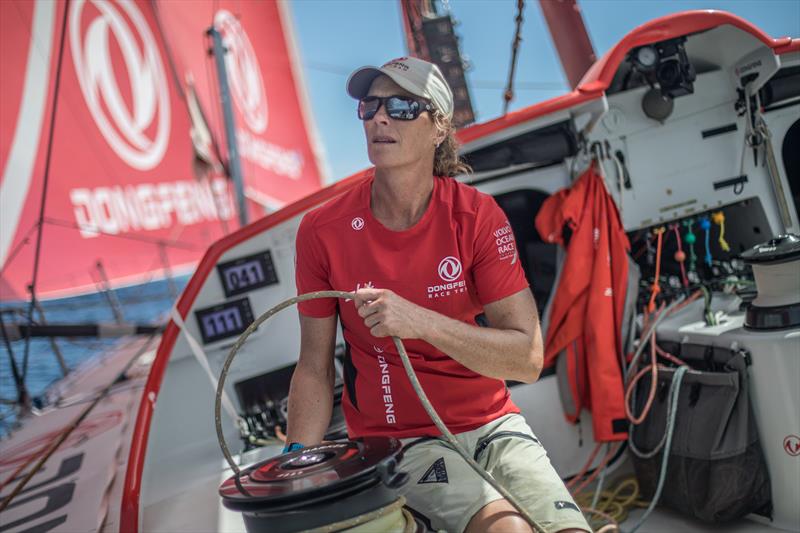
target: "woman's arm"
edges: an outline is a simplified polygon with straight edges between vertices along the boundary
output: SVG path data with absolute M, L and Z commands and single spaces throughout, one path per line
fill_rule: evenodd
M 333 361 L 336 332 L 336 314 L 323 318 L 312 318 L 300 314 L 301 338 L 300 355 L 291 381 L 288 404 L 288 420 L 287 443 L 298 442 L 306 446 L 321 442 L 329 425 L 332 413 L 335 372 Z
M 543 365 L 543 343 L 536 306 L 531 291 L 527 288 L 483 307 L 490 326 L 486 328 L 471 325 L 448 317 L 408 301 L 387 289 L 362 289 L 357 292 L 355 302 L 359 312 L 374 337 L 398 336 L 402 339 L 419 339 L 424 340 L 475 372 L 490 377 L 533 383 L 538 378 Z

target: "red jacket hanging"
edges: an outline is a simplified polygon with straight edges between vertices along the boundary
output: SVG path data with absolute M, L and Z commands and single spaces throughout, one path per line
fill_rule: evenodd
M 559 191 L 544 202 L 536 218 L 536 228 L 545 241 L 562 244 L 566 249 L 566 259 L 554 297 L 545 344 L 544 367 L 552 367 L 561 353 L 567 358 L 568 381 L 575 408 L 574 413 L 565 413 L 568 420 L 576 422 L 583 406 L 592 412 L 594 437 L 597 443 L 627 439 L 627 422 L 624 407 L 624 385 L 620 365 L 622 320 L 627 284 L 629 243 L 613 200 L 607 192 L 602 177 L 597 173 L 594 161 L 587 170 L 570 188 Z

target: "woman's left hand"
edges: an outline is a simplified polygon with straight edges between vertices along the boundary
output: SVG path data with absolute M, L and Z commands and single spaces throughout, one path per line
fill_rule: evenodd
M 366 327 L 370 329 L 370 334 L 377 338 L 392 336 L 396 336 L 402 339 L 418 339 L 423 337 L 423 333 L 429 321 L 428 315 L 430 311 L 405 299 L 388 289 L 364 288 L 356 292 L 354 301 L 358 313 L 364 320 Z

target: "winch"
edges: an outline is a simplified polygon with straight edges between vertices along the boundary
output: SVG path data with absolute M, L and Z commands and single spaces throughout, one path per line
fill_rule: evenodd
M 229 478 L 221 485 L 219 492 L 227 508 L 241 512 L 248 532 L 284 533 L 310 530 L 341 531 L 378 530 L 382 531 L 413 532 L 418 528 L 412 516 L 403 509 L 404 498 L 398 495 L 398 489 L 407 482 L 408 475 L 395 469 L 403 454 L 399 440 L 386 437 L 369 437 L 352 441 L 340 441 L 320 444 L 268 459 L 247 468 Z
M 764 243 L 757 245 L 741 254 L 742 259 L 751 265 L 759 294 L 746 311 L 745 327 L 756 330 L 773 330 L 791 328 L 800 326 L 800 237 L 793 234 L 779 236 Z

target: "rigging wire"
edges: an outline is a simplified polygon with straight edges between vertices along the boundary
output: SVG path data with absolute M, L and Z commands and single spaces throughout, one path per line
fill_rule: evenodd
M 163 30 L 163 24 L 159 7 L 157 2 L 151 2 L 150 6 L 152 10 L 158 33 L 161 38 L 170 72 L 175 87 L 181 100 L 186 101 L 186 95 L 180 82 L 178 71 L 170 43 L 165 37 L 165 34 Z
M 20 406 L 28 407 L 30 400 L 24 381 L 24 376 L 22 376 L 17 365 L 14 357 L 13 350 L 9 337 L 6 333 L 5 325 L 2 317 L 4 310 L 0 310 L 0 331 L 2 331 L 2 336 L 8 352 L 12 374 L 17 390 L 18 397 L 17 401 Z
M 512 52 L 507 85 L 503 96 L 504 100 L 503 115 L 507 114 L 509 105 L 514 96 L 513 87 L 513 83 L 518 55 L 519 45 L 522 40 L 521 35 L 521 28 L 523 20 L 524 0 L 518 0 L 517 5 L 516 28 L 512 46 Z
M 52 157 L 53 140 L 57 115 L 61 74 L 65 44 L 66 29 L 70 0 L 65 1 L 55 79 L 53 99 L 53 107 L 50 118 L 50 129 L 48 135 L 48 139 L 42 190 L 38 220 L 38 225 L 32 281 L 29 287 L 30 295 L 30 303 L 28 309 L 28 321 L 30 326 L 33 321 L 33 314 L 36 304 L 36 285 L 38 276 L 46 203 L 49 182 L 50 168 Z M 27 373 L 30 348 L 30 327 L 26 334 L 21 376 L 23 384 Z
M 2 274 L 5 270 L 13 261 L 16 257 L 19 252 L 21 252 L 24 247 L 30 243 L 30 237 L 33 232 L 37 229 L 37 225 L 35 222 L 25 233 L 23 237 L 12 250 L 8 255 L 6 260 L 4 264 L 0 268 L 0 274 Z

